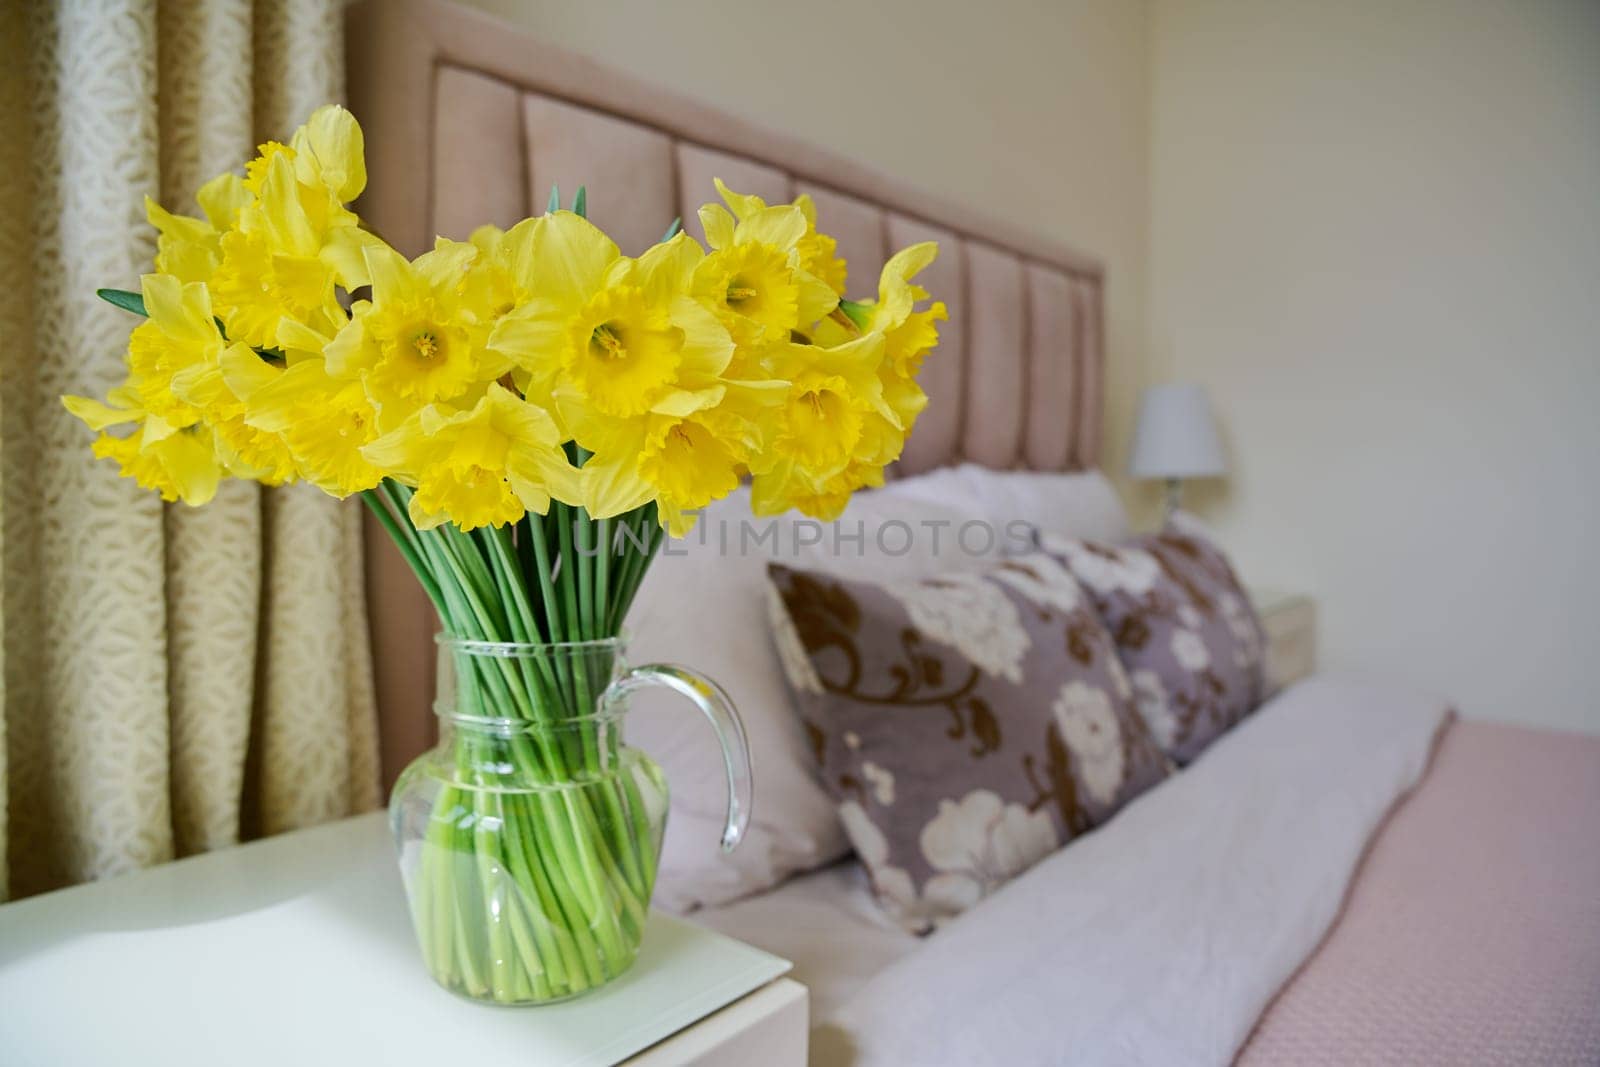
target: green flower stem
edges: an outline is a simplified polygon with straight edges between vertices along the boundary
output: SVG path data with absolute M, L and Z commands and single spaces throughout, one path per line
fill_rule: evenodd
M 513 880 L 520 885 L 533 887 L 533 901 L 516 894 L 519 907 L 527 911 L 537 945 L 536 953 L 525 953 L 549 972 L 549 984 L 556 989 L 569 989 L 583 972 L 574 938 L 563 924 L 551 922 L 550 916 L 559 914 L 559 907 L 541 862 L 525 845 L 526 828 L 506 835 L 507 853 Z M 518 798 L 505 798 L 503 813 L 507 825 L 523 826 L 526 818 Z
M 563 872 L 560 864 L 567 862 L 559 849 L 538 849 L 536 839 L 554 831 L 550 813 L 535 809 L 525 798 L 507 797 L 507 849 L 513 858 L 514 870 L 526 876 L 515 879 L 521 901 L 537 914 L 555 950 L 540 956 L 538 961 L 555 972 L 568 992 L 580 991 L 592 984 L 591 975 L 600 973 L 600 948 L 583 916 L 585 906 Z
M 456 700 L 463 715 L 520 722 L 524 728 L 501 730 L 458 724 L 455 729 L 453 782 L 440 792 L 424 840 L 413 905 L 425 962 L 441 983 L 471 995 L 509 1002 L 570 996 L 604 982 L 628 961 L 645 925 L 656 860 L 646 807 L 628 766 L 618 767 L 615 736 L 584 716 L 601 711 L 594 703 L 612 678 L 606 665 L 574 655 L 502 657 L 456 656 Z M 417 530 L 409 517 L 410 490 L 390 481 L 363 496 L 420 581 L 448 633 L 471 640 L 535 644 L 594 640 L 615 635 L 660 538 L 652 507 L 640 508 L 615 520 L 591 521 L 582 510 L 555 503 L 546 517 L 531 515 L 511 528 Z
M 623 546 L 624 575 L 611 606 L 607 622 L 609 632 L 619 632 L 647 566 L 659 544 L 660 526 L 655 520 L 655 507 L 651 504 L 625 517 L 625 521 L 633 519 L 644 534 L 639 539 L 644 548 L 635 547 L 635 542 L 625 538 Z M 624 774 L 622 778 L 634 842 L 650 842 L 648 819 L 643 801 L 631 776 Z M 653 886 L 653 879 L 642 869 L 630 869 L 629 873 L 640 896 L 647 901 Z
M 562 506 L 562 521 L 560 534 L 563 556 L 559 576 L 567 591 L 569 632 L 568 640 L 588 641 L 600 636 L 594 626 L 592 576 L 590 562 L 584 554 L 588 549 L 592 525 L 584 509 L 569 509 Z M 590 708 L 594 707 L 588 677 L 575 661 L 572 665 L 569 694 L 575 707 Z M 577 752 L 583 767 L 597 773 L 600 763 L 593 730 L 583 730 L 577 740 Z M 577 541 L 574 545 L 574 522 L 569 520 L 572 514 L 577 514 Z
M 549 916 L 560 911 L 539 863 L 529 863 L 524 847 L 524 815 L 515 810 L 516 798 L 503 798 L 497 793 L 487 793 L 485 798 L 504 829 L 505 859 L 511 890 L 506 894 L 512 932 L 520 954 L 519 963 L 530 971 L 534 987 L 548 990 L 540 996 L 566 995 L 582 977 L 583 962 L 578 958 L 576 944 L 564 925 L 551 923 Z
M 561 557 L 557 577 L 561 595 L 561 607 L 566 624 L 565 639 L 569 641 L 583 640 L 583 631 L 578 594 L 574 573 L 576 567 L 571 523 L 560 519 L 565 510 L 552 507 L 552 512 L 557 514 L 558 526 L 557 534 Z
M 542 673 L 536 665 L 529 657 L 516 657 L 515 663 L 522 687 L 532 701 L 535 717 L 547 721 L 555 717 L 555 712 L 547 705 L 550 689 L 538 675 Z M 504 602 L 510 605 L 516 598 L 514 582 L 499 563 L 497 553 L 492 543 L 487 549 L 496 564 L 492 569 L 497 596 Z M 537 643 L 537 637 L 530 620 L 519 610 L 509 610 L 508 614 L 510 637 L 517 643 Z
M 492 888 L 498 881 L 498 855 L 499 848 L 493 823 L 485 818 L 476 819 L 473 831 L 472 851 L 478 867 L 478 873 L 492 914 L 509 907 L 509 894 L 496 893 Z M 515 997 L 512 973 L 513 960 L 509 916 L 506 921 L 493 921 L 489 923 L 489 977 L 494 999 L 509 1003 Z
M 491 635 L 504 632 L 504 627 L 498 627 L 489 603 L 493 598 L 474 585 L 465 573 L 465 567 L 447 540 L 426 542 L 434 549 L 434 554 L 455 577 L 465 608 L 460 617 L 469 622 L 467 629 L 459 634 L 482 640 L 504 640 Z M 482 674 L 495 690 L 495 694 L 526 720 L 534 718 L 527 694 L 517 682 L 516 669 L 506 658 L 495 658 L 493 670 L 486 664 L 480 664 Z
M 368 490 L 361 494 L 363 501 L 384 527 L 417 577 L 425 592 L 442 618 L 446 615 L 441 593 L 429 570 L 421 563 L 414 537 L 394 517 L 380 492 L 376 490 Z
M 447 524 L 437 527 L 439 539 L 453 561 L 466 575 L 470 588 L 480 596 L 473 602 L 475 607 L 487 621 L 484 626 L 485 632 L 506 633 L 505 606 L 493 596 L 493 579 L 481 553 L 468 535 Z
M 448 872 L 444 862 L 422 863 L 418 876 L 420 882 L 414 903 L 417 927 L 424 935 L 419 940 L 423 947 L 424 960 L 431 973 L 440 973 L 447 970 L 453 949 L 446 933 L 448 926 L 449 886 L 444 879 Z M 452 824 L 440 814 L 454 790 L 446 789 L 441 795 L 425 834 L 424 847 L 425 856 L 436 856 L 447 853 L 451 846 Z
M 573 526 L 568 509 L 559 505 L 552 505 L 549 518 L 556 523 L 560 558 L 553 577 L 560 593 L 559 605 L 563 620 L 564 642 L 577 642 L 585 639 L 580 598 L 576 582 L 577 561 L 573 540 Z M 569 695 L 575 694 L 576 690 L 569 663 L 562 657 L 562 667 L 565 673 L 564 680 Z
M 612 555 L 615 547 L 612 542 L 613 532 L 611 520 L 600 520 L 596 525 L 598 550 L 595 557 L 595 600 L 602 614 L 599 624 L 601 630 L 610 629 L 607 624 L 609 617 L 610 570 Z
M 578 509 L 577 514 L 577 551 L 573 558 L 575 576 L 577 580 L 582 639 L 587 640 L 595 638 L 597 631 L 594 609 L 594 576 L 593 572 L 596 549 L 593 539 L 593 524 L 585 511 Z
M 632 814 L 633 826 L 629 826 L 629 814 L 623 811 L 623 799 L 608 790 L 605 794 L 610 825 L 615 827 L 620 836 L 618 852 L 627 878 L 637 895 L 647 900 L 652 888 L 644 871 L 644 860 L 635 847 L 638 840 L 648 840 L 648 828 L 642 801 L 630 776 L 623 774 L 622 778 L 626 793 L 626 805 Z M 611 600 L 611 562 L 616 548 L 611 520 L 601 520 L 594 525 L 598 533 L 597 551 L 594 558 L 595 572 L 595 599 L 599 607 L 601 631 L 592 635 L 598 637 L 616 633 L 620 628 L 620 619 L 615 624 L 611 621 L 618 614 Z M 644 838 L 638 838 L 638 829 L 642 824 L 646 831 Z M 596 751 L 593 757 L 597 765 L 601 757 Z
M 463 631 L 456 631 L 464 636 L 493 632 L 481 607 L 446 547 L 435 541 L 429 540 L 424 542 L 437 570 L 447 573 L 454 572 L 456 582 L 441 582 L 441 588 L 445 590 L 447 599 L 454 599 L 453 612 L 456 619 L 467 624 Z M 507 686 L 501 675 L 507 672 L 506 664 L 500 662 L 497 670 L 482 664 L 479 674 L 492 689 L 500 705 L 528 717 L 528 709 L 517 700 L 517 686 Z M 458 678 L 458 686 L 476 697 L 470 686 L 462 687 Z
M 480 538 L 490 562 L 499 596 L 506 605 L 513 639 L 522 643 L 539 643 L 540 635 L 524 590 L 518 583 L 518 571 L 502 530 L 492 527 Z M 533 700 L 537 716 L 547 721 L 560 717 L 558 711 L 550 706 L 549 701 L 556 688 L 550 665 L 544 658 L 518 657 L 516 661 L 526 688 Z
M 451 936 L 449 940 L 464 989 L 473 996 L 481 996 L 487 989 L 482 973 L 477 942 L 482 938 L 475 925 L 469 925 L 468 902 L 476 893 L 476 873 L 463 860 L 471 856 L 470 831 L 457 826 L 453 830 L 444 874 L 449 880 L 450 903 L 449 914 Z
M 627 605 L 624 601 L 630 599 L 626 595 L 640 552 L 635 546 L 640 539 L 639 529 L 643 520 L 643 508 L 621 516 L 621 525 L 614 535 L 615 541 L 612 547 L 617 558 L 609 577 L 608 604 L 606 620 L 606 629 L 612 632 L 620 631 Z
M 548 539 L 545 519 L 530 515 L 524 518 L 523 529 L 528 535 L 536 568 L 540 598 L 549 619 L 550 640 L 559 644 L 578 639 L 572 628 L 570 611 L 564 615 L 561 609 L 563 602 L 569 599 L 570 588 L 564 583 L 558 596 Z M 555 668 L 567 693 L 572 692 L 570 665 L 564 657 L 557 657 Z M 560 523 L 560 505 L 551 505 L 550 515 Z M 574 762 L 581 759 L 582 748 L 580 741 L 573 749 Z M 563 563 L 570 562 L 570 547 L 564 550 Z M 570 529 L 570 525 L 562 523 L 560 529 Z M 570 568 L 563 566 L 564 573 Z

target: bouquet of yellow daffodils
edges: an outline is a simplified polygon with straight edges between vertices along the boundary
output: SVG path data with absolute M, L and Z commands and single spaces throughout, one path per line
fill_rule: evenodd
M 615 636 L 663 533 L 681 537 L 705 505 L 750 480 L 754 512 L 836 517 L 855 489 L 880 484 L 927 399 L 915 379 L 945 309 L 916 306 L 928 295 L 911 280 L 937 253 L 933 243 L 903 249 L 883 267 L 874 300 L 844 300 L 846 268 L 806 197 L 782 206 L 727 190 L 699 211 L 708 249 L 672 226 L 663 240 L 634 259 L 585 218 L 584 194 L 503 231 L 489 225 L 409 261 L 364 226 L 348 206 L 366 185 L 361 128 L 347 111 L 319 108 L 287 144 L 266 143 L 241 174 L 221 174 L 198 192 L 203 218 L 173 214 L 147 201 L 159 251 L 139 293 L 102 289 L 101 297 L 148 317 L 131 331 L 126 379 L 103 400 L 66 396 L 66 407 L 98 433 L 93 450 L 166 500 L 204 505 L 225 475 L 275 485 L 304 480 L 339 498 L 361 494 L 401 549 L 454 638 L 530 644 L 585 641 Z M 614 921 L 642 925 L 656 858 L 627 822 L 568 815 L 551 834 L 594 836 L 575 852 L 595 869 L 570 880 L 632 898 Z M 499 714 L 535 717 L 582 699 L 563 672 L 485 672 L 479 698 Z M 568 923 L 568 972 L 532 957 L 505 982 L 567 996 L 593 982 L 581 953 L 608 947 L 593 917 Z M 438 978 L 474 994 L 500 974 L 472 956 L 476 940 L 442 931 L 429 962 Z M 530 760 L 551 777 L 578 772 L 592 744 Z M 552 921 L 592 906 L 551 907 Z M 460 926 L 459 907 L 430 922 Z

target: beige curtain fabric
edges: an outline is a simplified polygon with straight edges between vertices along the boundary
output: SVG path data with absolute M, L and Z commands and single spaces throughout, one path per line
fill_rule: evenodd
M 361 587 L 359 507 L 300 486 L 275 491 L 233 482 L 202 510 L 165 505 L 89 454 L 90 435 L 58 403 L 62 392 L 101 395 L 117 381 L 132 317 L 95 299 L 96 286 L 134 288 L 154 255 L 154 234 L 142 215 L 145 194 L 187 214 L 204 179 L 242 164 L 261 139 L 282 139 L 319 104 L 342 97 L 341 0 L 60 0 L 11 5 L 0 25 L 0 130 L 8 161 L 0 170 L 0 538 L 4 548 L 0 616 L 4 716 L 0 716 L 0 900 L 109 874 L 374 807 L 379 799 L 371 671 Z

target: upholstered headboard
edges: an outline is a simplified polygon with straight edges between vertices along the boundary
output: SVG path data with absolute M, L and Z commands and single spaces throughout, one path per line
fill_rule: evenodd
M 1098 261 L 1034 234 L 945 203 L 844 159 L 558 48 L 446 0 L 366 0 L 347 15 L 349 103 L 365 130 L 370 183 L 358 206 L 363 218 L 404 254 L 419 254 L 439 235 L 463 238 L 485 221 L 505 226 L 541 210 L 552 183 L 569 193 L 586 184 L 590 214 L 628 253 L 643 250 L 678 216 L 698 239 L 696 207 L 714 198 L 713 177 L 777 203 L 808 192 L 849 266 L 851 295 L 870 295 L 888 251 L 924 239 L 940 241 L 941 257 L 920 279 L 949 306 L 950 319 L 921 379 L 931 398 L 898 468 L 903 475 L 965 460 L 996 468 L 1081 469 L 1095 466 L 1100 447 L 1103 373 L 1103 270 Z M 390 774 L 425 744 L 432 726 L 433 619 L 398 556 L 380 535 L 369 537 L 368 579 L 386 768 Z

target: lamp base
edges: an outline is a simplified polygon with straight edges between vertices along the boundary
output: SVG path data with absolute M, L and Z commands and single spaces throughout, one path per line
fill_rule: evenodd
M 1166 522 L 1170 522 L 1180 508 L 1183 484 L 1180 478 L 1166 478 L 1165 483 L 1165 499 L 1164 518 Z

